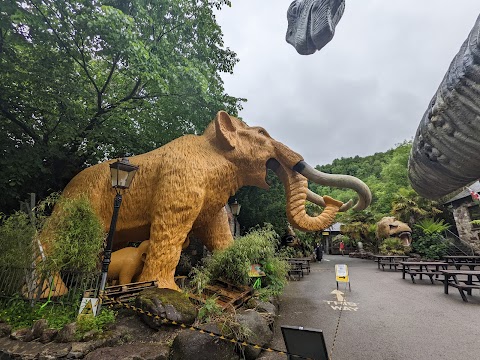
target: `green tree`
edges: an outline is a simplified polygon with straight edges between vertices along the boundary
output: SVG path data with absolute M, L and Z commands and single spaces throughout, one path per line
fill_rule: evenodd
M 411 142 L 404 142 L 396 147 L 382 167 L 379 178 L 380 181 L 374 183 L 372 189 L 375 194 L 376 200 L 373 206 L 375 212 L 381 214 L 387 215 L 391 212 L 393 199 L 401 188 L 410 188 L 407 172 L 408 160 L 411 149 Z
M 368 210 L 363 210 L 365 211 L 355 212 L 351 211 L 339 217 L 339 221 L 343 224 L 341 227 L 341 232 L 348 237 L 356 242 L 361 241 L 368 247 L 371 243 L 373 245 L 374 240 L 374 236 L 372 232 L 373 227 L 371 226 L 375 224 L 374 215 Z
M 288 225 L 286 214 L 286 198 L 284 186 L 274 172 L 268 170 L 267 177 L 267 181 L 270 185 L 270 189 L 266 190 L 251 186 L 247 186 L 240 189 L 237 194 L 238 201 L 241 205 L 241 211 L 238 219 L 243 231 L 253 228 L 257 226 L 262 226 L 267 223 L 272 225 L 275 232 L 283 235 Z
M 129 1 L 111 0 L 99 1 L 29 0 L 25 1 L 3 0 L 0 15 L 0 141 L 0 190 L 4 195 L 0 200 L 0 211 L 11 212 L 29 191 L 43 196 L 47 191 L 62 189 L 72 176 L 84 167 L 105 159 L 149 151 L 185 133 L 200 133 L 219 109 L 224 109 L 236 115 L 242 100 L 225 94 L 220 73 L 225 72 L 231 73 L 237 60 L 236 54 L 224 46 L 221 30 L 214 17 L 213 10 L 229 4 L 229 0 L 187 0 Z
M 428 217 L 432 217 L 442 213 L 443 212 L 442 205 L 437 202 L 426 199 L 417 194 L 411 187 L 399 189 L 395 195 L 392 202 L 392 210 L 391 212 L 397 219 L 410 224 L 414 224 L 420 220 Z

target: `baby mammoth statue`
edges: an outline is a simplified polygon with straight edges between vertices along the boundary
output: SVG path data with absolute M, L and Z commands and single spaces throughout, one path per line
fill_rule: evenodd
M 143 270 L 144 263 L 150 241 L 146 240 L 141 243 L 137 248 L 133 247 L 126 247 L 112 253 L 110 265 L 109 265 L 107 278 L 110 280 L 118 280 L 118 284 L 121 285 L 130 283 L 136 280 Z
M 329 226 L 338 211 L 344 211 L 353 205 L 352 200 L 345 204 L 327 196 L 320 196 L 308 190 L 308 179 L 323 185 L 354 189 L 360 197 L 354 209 L 361 210 L 371 203 L 371 194 L 367 186 L 360 180 L 351 176 L 327 174 L 317 171 L 304 162 L 301 156 L 273 138 L 262 127 L 251 127 L 221 110 L 202 135 L 186 135 L 148 153 L 130 157 L 130 162 L 140 167 L 129 189 L 124 193 L 113 243 L 113 251 L 125 247 L 128 240 L 133 242 L 150 240 L 143 268 L 137 281 L 156 280 L 159 287 L 179 290 L 173 278 L 182 248 L 190 232 L 201 241 L 210 251 L 227 248 L 233 241 L 224 207 L 230 197 L 242 186 L 248 185 L 269 188 L 265 181 L 267 169 L 273 169 L 283 182 L 287 195 L 286 211 L 289 222 L 296 228 L 306 231 L 317 231 Z M 112 160 L 87 168 L 74 177 L 66 187 L 62 195 L 72 198 L 86 193 L 94 210 L 107 229 L 113 210 L 112 200 L 115 194 L 111 184 L 109 167 Z M 305 206 L 306 199 L 324 207 L 320 215 L 312 217 L 306 214 Z M 136 276 L 136 266 L 133 272 L 129 270 L 127 278 Z M 137 253 L 135 261 L 140 265 Z M 122 268 L 117 273 L 122 275 Z

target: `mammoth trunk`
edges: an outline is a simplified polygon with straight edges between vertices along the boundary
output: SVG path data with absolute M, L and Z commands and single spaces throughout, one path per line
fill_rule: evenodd
M 305 204 L 307 198 L 308 184 L 308 180 L 302 175 L 289 169 L 285 169 L 279 163 L 269 164 L 279 177 L 284 185 L 287 196 L 286 210 L 288 221 L 296 228 L 303 231 L 318 231 L 330 226 L 343 203 L 327 196 L 324 197 L 325 204 L 325 208 L 323 212 L 317 216 L 312 217 L 306 213 Z

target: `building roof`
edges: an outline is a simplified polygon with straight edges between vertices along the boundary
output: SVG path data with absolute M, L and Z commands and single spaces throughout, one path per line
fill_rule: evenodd
M 452 203 L 452 202 L 471 196 L 469 190 L 466 188 L 465 188 L 457 194 L 455 195 L 451 198 L 444 202 L 444 204 Z M 478 193 L 480 193 L 480 181 L 476 181 L 476 182 L 470 185 L 469 188 Z
M 343 225 L 344 224 L 338 222 L 331 225 L 331 226 L 325 229 L 324 230 L 324 231 L 335 232 L 340 232 L 340 228 L 342 224 Z

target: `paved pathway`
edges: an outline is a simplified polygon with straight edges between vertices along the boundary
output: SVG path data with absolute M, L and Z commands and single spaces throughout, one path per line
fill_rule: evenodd
M 432 285 L 428 279 L 413 284 L 410 279 L 403 280 L 400 272 L 378 270 L 375 261 L 329 255 L 320 263 L 313 263 L 311 274 L 298 281 L 289 282 L 280 300 L 280 315 L 275 327 L 275 337 L 271 347 L 285 350 L 280 325 L 300 326 L 324 330 L 327 347 L 330 353 L 340 313 L 339 304 L 335 304 L 336 295 L 331 293 L 336 287 L 334 268 L 335 263 L 344 263 L 348 265 L 351 279 L 351 292 L 345 290 L 347 308 L 342 311 L 337 338 L 331 360 L 360 360 L 451 359 L 480 359 L 480 294 L 475 291 L 470 303 L 463 302 L 457 290 L 453 288 L 448 296 L 443 293 L 442 282 Z M 269 354 L 265 359 L 285 359 L 285 355 Z

